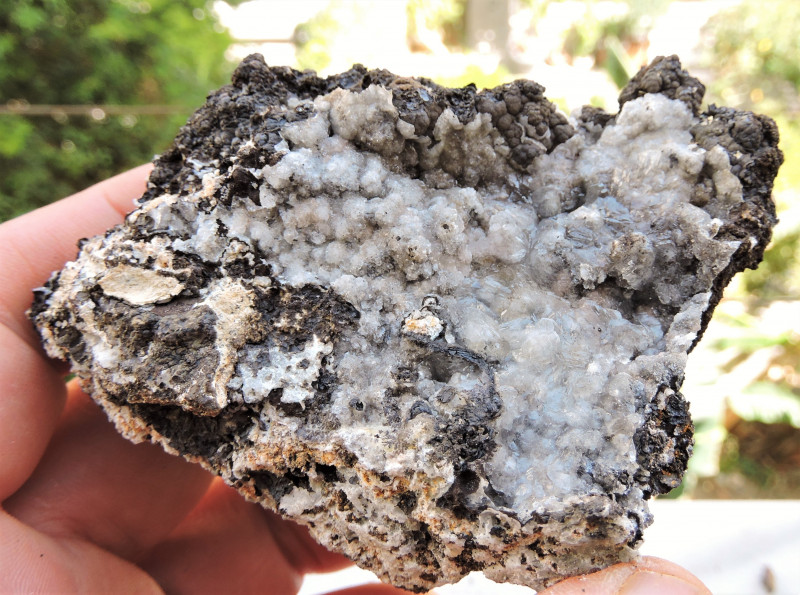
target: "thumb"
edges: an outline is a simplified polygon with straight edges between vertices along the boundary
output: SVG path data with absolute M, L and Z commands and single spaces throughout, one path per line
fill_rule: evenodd
M 634 562 L 617 564 L 598 572 L 565 580 L 540 593 L 540 595 L 581 595 L 589 593 L 596 595 L 711 595 L 709 589 L 695 576 L 683 568 L 673 563 L 655 557 L 643 557 Z

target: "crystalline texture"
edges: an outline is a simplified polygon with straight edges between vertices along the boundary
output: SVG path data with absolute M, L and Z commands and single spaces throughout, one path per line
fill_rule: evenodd
M 633 557 L 650 518 L 645 500 L 678 485 L 692 447 L 692 424 L 680 388 L 686 359 L 733 273 L 759 262 L 776 218 L 770 189 L 781 160 L 776 125 L 766 117 L 714 106 L 700 114 L 703 85 L 683 71 L 676 57 L 656 59 L 626 86 L 616 116 L 588 107 L 569 120 L 547 101 L 538 84 L 523 80 L 490 90 L 446 89 L 427 81 L 356 67 L 331 79 L 267 65 L 252 55 L 188 122 L 169 151 L 157 159 L 147 192 L 123 224 L 84 243 L 79 256 L 38 291 L 31 313 L 50 355 L 69 360 L 82 382 L 126 437 L 153 441 L 219 474 L 246 496 L 308 526 L 315 538 L 393 583 L 419 592 L 481 569 L 491 578 L 539 587 Z

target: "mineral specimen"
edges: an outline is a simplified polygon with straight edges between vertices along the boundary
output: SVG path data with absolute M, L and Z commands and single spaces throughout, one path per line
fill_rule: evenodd
M 732 274 L 759 262 L 776 219 L 770 191 L 781 160 L 776 125 L 766 117 L 713 105 L 700 114 L 704 85 L 683 71 L 677 57 L 660 58 L 637 74 L 622 93 L 616 116 L 588 106 L 569 120 L 547 101 L 539 84 L 522 80 L 489 90 L 454 89 L 359 66 L 331 78 L 269 66 L 257 55 L 249 57 L 183 128 L 171 148 L 157 159 L 147 191 L 123 224 L 81 244 L 80 255 L 37 292 L 31 314 L 50 355 L 66 360 L 126 438 L 152 441 L 217 473 L 247 497 L 308 526 L 316 539 L 394 584 L 419 592 L 481 569 L 489 578 L 539 587 L 633 557 L 651 518 L 645 500 L 678 486 L 692 448 L 692 424 L 680 388 L 685 363 Z

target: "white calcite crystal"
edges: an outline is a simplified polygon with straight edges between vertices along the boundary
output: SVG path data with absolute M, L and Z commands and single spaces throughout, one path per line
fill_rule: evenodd
M 781 161 L 775 124 L 766 117 L 713 106 L 699 113 L 704 87 L 681 69 L 677 58 L 660 58 L 640 72 L 623 91 L 618 115 L 587 107 L 569 120 L 544 98 L 542 86 L 523 80 L 490 90 L 446 89 L 424 79 L 403 78 L 358 66 L 331 79 L 267 65 L 252 55 L 182 130 L 171 149 L 157 160 L 147 192 L 123 224 L 82 244 L 79 256 L 38 291 L 31 313 L 50 356 L 69 360 L 84 386 L 131 441 L 152 440 L 220 475 L 244 495 L 309 527 L 314 538 L 396 585 L 420 592 L 481 569 L 489 578 L 537 587 L 632 558 L 651 519 L 646 500 L 679 485 L 692 446 L 692 425 L 680 387 L 687 357 L 733 273 L 759 262 L 775 219 L 770 187 Z

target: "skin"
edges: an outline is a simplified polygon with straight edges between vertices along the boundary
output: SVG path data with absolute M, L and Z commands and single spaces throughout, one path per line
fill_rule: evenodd
M 348 560 L 317 545 L 303 528 L 248 502 L 205 471 L 150 444 L 135 445 L 122 438 L 74 379 L 64 384 L 65 364 L 48 359 L 25 313 L 32 300 L 31 291 L 76 255 L 76 240 L 98 234 L 120 222 L 144 190 L 149 164 L 129 171 L 58 202 L 0 225 L 0 412 L 0 592 L 209 593 L 231 592 L 296 593 L 306 572 L 330 572 L 348 566 Z M 682 568 L 661 560 L 644 558 L 636 563 L 618 565 L 601 572 L 567 580 L 547 590 L 546 594 L 654 592 L 660 581 L 675 593 L 708 593 L 698 580 Z M 367 585 L 336 592 L 341 595 L 406 593 L 385 585 Z M 645 591 L 634 591 L 642 577 L 648 581 Z

